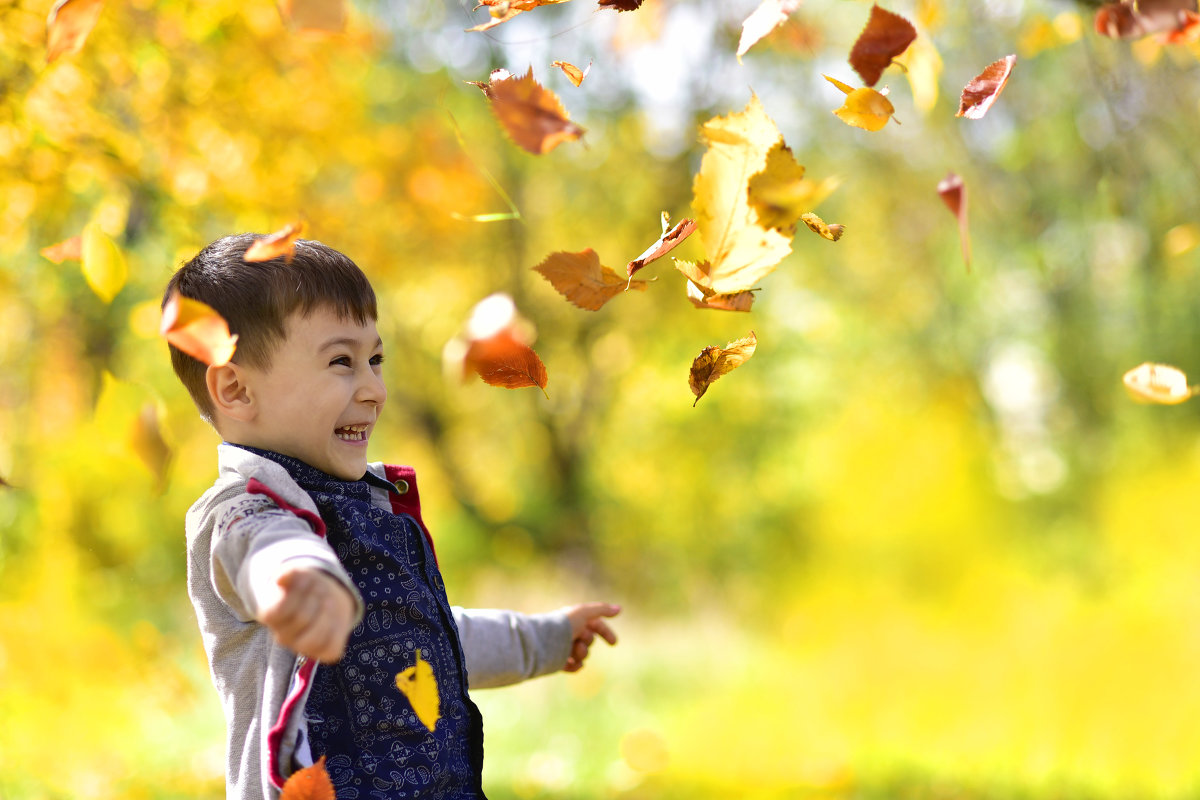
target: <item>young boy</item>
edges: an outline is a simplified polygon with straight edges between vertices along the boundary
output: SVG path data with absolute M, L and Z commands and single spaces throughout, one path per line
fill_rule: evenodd
M 247 264 L 242 257 L 256 235 L 227 236 L 209 245 L 175 273 L 166 290 L 207 303 L 222 315 L 239 338 L 232 362 L 210 367 L 171 346 L 172 364 L 202 414 L 220 433 L 218 480 L 187 512 L 188 585 L 228 727 L 227 796 L 273 800 L 291 772 L 323 755 L 339 798 L 482 798 L 482 723 L 467 688 L 501 685 L 560 670 L 579 670 L 596 635 L 615 644 L 615 635 L 604 619 L 619 612 L 616 606 L 591 602 L 540 615 L 450 607 L 422 515 L 412 468 L 366 462 L 366 446 L 386 399 L 375 297 L 367 278 L 349 258 L 319 242 L 299 240 L 292 259 Z M 438 701 L 435 715 L 416 713 L 397 677 L 423 662 L 431 668 Z

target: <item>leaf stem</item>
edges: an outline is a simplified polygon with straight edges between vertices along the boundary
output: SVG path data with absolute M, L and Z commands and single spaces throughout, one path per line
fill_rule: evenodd
M 512 199 L 486 168 L 473 158 L 466 144 L 465 139 L 455 117 L 452 112 L 446 109 L 446 113 L 449 118 L 457 141 L 467 158 L 484 177 L 492 188 L 499 194 L 509 208 L 509 213 L 496 213 L 467 216 L 452 212 L 451 216 L 457 219 L 465 219 L 480 222 L 488 222 L 506 220 L 514 220 L 523 221 L 522 215 Z

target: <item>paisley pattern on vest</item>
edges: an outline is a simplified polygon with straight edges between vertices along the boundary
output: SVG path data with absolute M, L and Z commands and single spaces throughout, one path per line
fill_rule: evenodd
M 323 756 L 339 800 L 388 800 L 406 798 L 458 800 L 482 798 L 482 719 L 467 693 L 465 659 L 439 570 L 424 534 L 412 517 L 380 508 L 371 502 L 371 485 L 396 491 L 388 482 L 369 474 L 359 481 L 342 481 L 293 458 L 268 451 L 254 451 L 282 465 L 313 499 L 327 527 L 327 540 L 358 588 L 365 605 L 364 617 L 351 635 L 341 662 L 318 666 L 305 710 L 313 758 Z M 440 701 L 440 717 L 432 732 L 420 721 L 395 681 L 397 674 L 414 665 L 418 649 L 422 659 L 432 664 Z

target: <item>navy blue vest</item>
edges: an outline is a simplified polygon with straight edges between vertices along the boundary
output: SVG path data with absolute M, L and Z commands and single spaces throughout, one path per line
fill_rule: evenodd
M 341 662 L 318 667 L 305 709 L 313 758 L 323 756 L 339 800 L 384 800 L 418 798 L 433 800 L 482 800 L 482 719 L 468 695 L 465 659 L 438 567 L 423 531 L 411 516 L 383 509 L 371 503 L 371 485 L 395 492 L 394 485 L 369 473 L 360 481 L 342 481 L 289 456 L 247 447 L 286 468 L 293 479 L 312 497 L 327 528 L 326 539 L 358 588 L 365 605 L 364 618 L 351 635 Z M 396 675 L 415 664 L 417 651 L 432 666 L 440 698 L 440 718 L 431 732 L 419 719 L 395 683 Z

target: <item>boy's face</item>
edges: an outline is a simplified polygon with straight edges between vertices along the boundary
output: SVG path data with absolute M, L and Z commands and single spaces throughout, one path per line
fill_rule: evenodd
M 257 412 L 245 437 L 255 440 L 239 442 L 293 456 L 314 467 L 343 480 L 360 480 L 366 471 L 368 441 L 387 396 L 382 376 L 383 347 L 374 320 L 363 326 L 352 320 L 342 320 L 330 309 L 316 309 L 306 317 L 295 313 L 285 321 L 285 339 L 276 348 L 267 370 L 246 369 L 246 382 L 256 402 Z

